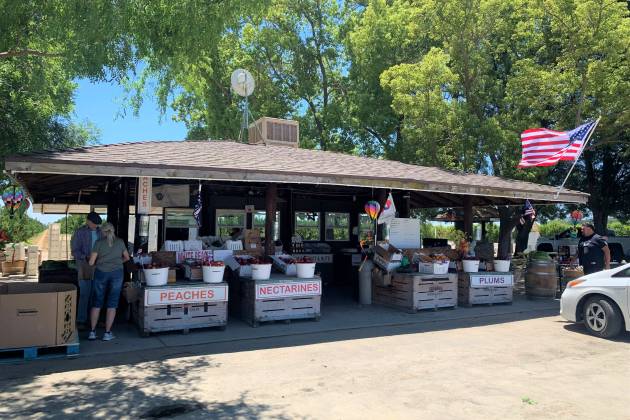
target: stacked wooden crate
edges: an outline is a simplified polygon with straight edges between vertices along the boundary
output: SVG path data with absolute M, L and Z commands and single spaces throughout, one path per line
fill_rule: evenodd
M 458 297 L 460 305 L 469 307 L 473 305 L 483 304 L 510 303 L 513 301 L 513 273 L 508 273 L 486 272 L 470 273 L 460 272 L 458 282 L 459 297 Z
M 382 286 L 377 284 L 373 284 L 373 303 L 399 308 L 412 312 L 425 309 L 451 308 L 457 306 L 457 274 L 453 273 L 443 274 L 438 275 L 432 274 L 408 273 L 393 273 L 391 279 L 391 284 L 388 286 Z
M 256 328 L 260 322 L 300 319 L 319 319 L 321 314 L 321 278 L 317 276 L 311 279 L 299 279 L 293 276 L 288 276 L 274 273 L 269 280 L 254 280 L 247 278 L 240 278 L 240 315 L 243 320 Z M 293 286 L 301 286 L 302 291 L 290 291 Z

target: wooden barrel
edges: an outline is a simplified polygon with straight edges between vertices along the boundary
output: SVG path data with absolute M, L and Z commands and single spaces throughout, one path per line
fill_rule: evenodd
M 540 298 L 555 298 L 558 282 L 558 275 L 555 261 L 535 260 L 531 260 L 527 266 L 527 271 L 525 277 L 525 287 L 527 297 Z

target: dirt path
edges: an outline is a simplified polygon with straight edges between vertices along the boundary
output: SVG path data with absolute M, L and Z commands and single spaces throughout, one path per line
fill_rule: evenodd
M 375 338 L 345 339 L 342 333 L 329 333 L 320 343 L 300 345 L 278 339 L 258 344 L 261 350 L 186 356 L 184 347 L 156 361 L 135 363 L 140 354 L 126 353 L 106 362 L 106 367 L 83 369 L 80 360 L 64 361 L 66 373 L 42 373 L 42 366 L 11 370 L 11 376 L 0 381 L 0 417 L 56 416 L 67 418 L 93 416 L 116 417 L 160 416 L 182 414 L 181 418 L 316 418 L 369 419 L 374 418 L 539 419 L 626 419 L 630 417 L 628 394 L 630 387 L 630 337 L 627 333 L 618 341 L 601 340 L 585 335 L 580 327 L 570 326 L 554 315 L 528 320 L 473 327 L 457 322 L 442 323 L 437 330 L 412 334 L 403 327 L 380 328 Z M 220 349 L 208 346 L 210 354 Z

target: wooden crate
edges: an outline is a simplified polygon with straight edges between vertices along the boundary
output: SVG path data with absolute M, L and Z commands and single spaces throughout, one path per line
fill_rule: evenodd
M 513 300 L 513 285 L 505 286 L 495 286 L 475 287 L 471 286 L 470 277 L 469 273 L 460 272 L 458 276 L 458 299 L 461 306 L 471 307 L 473 305 L 511 303 Z
M 229 295 L 227 291 L 227 285 L 223 283 L 210 285 L 203 283 L 186 283 L 182 284 L 178 283 L 152 287 L 147 286 L 136 288 L 138 297 L 132 304 L 132 316 L 138 327 L 141 335 L 145 336 L 153 332 L 172 331 L 177 330 L 186 333 L 191 329 L 217 327 L 224 329 L 227 323 L 227 312 Z M 215 293 L 214 297 L 206 296 L 185 296 L 197 293 Z M 171 294 L 175 296 L 166 296 Z
M 451 308 L 457 305 L 457 274 L 434 275 L 415 273 L 393 273 L 390 286 L 385 286 L 373 285 L 373 302 L 377 304 L 404 309 L 410 312 L 426 309 Z
M 321 313 L 321 278 L 317 277 L 307 280 L 295 278 L 297 277 L 274 274 L 270 280 L 256 281 L 246 278 L 241 278 L 240 283 L 240 315 L 243 320 L 256 328 L 260 322 L 273 321 L 287 321 L 295 319 L 312 319 L 319 320 Z M 315 282 L 318 286 L 319 294 L 315 295 L 302 295 L 282 297 L 257 298 L 256 293 L 256 288 L 261 286 L 283 284 L 304 281 Z
M 190 329 L 216 327 L 220 327 L 224 329 L 227 323 L 227 302 L 208 302 L 195 304 L 156 306 L 145 306 L 141 300 L 134 303 L 132 307 L 132 313 L 141 335 L 145 336 L 151 333 L 167 331 L 180 331 L 187 333 Z

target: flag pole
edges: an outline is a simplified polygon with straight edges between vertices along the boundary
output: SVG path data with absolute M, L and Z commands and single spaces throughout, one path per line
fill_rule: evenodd
M 589 133 L 587 138 L 583 144 L 576 157 L 567 175 L 555 195 L 556 200 L 563 189 L 572 171 L 576 165 L 579 159 L 591 137 L 601 119 L 601 115 L 600 115 L 593 126 Z

